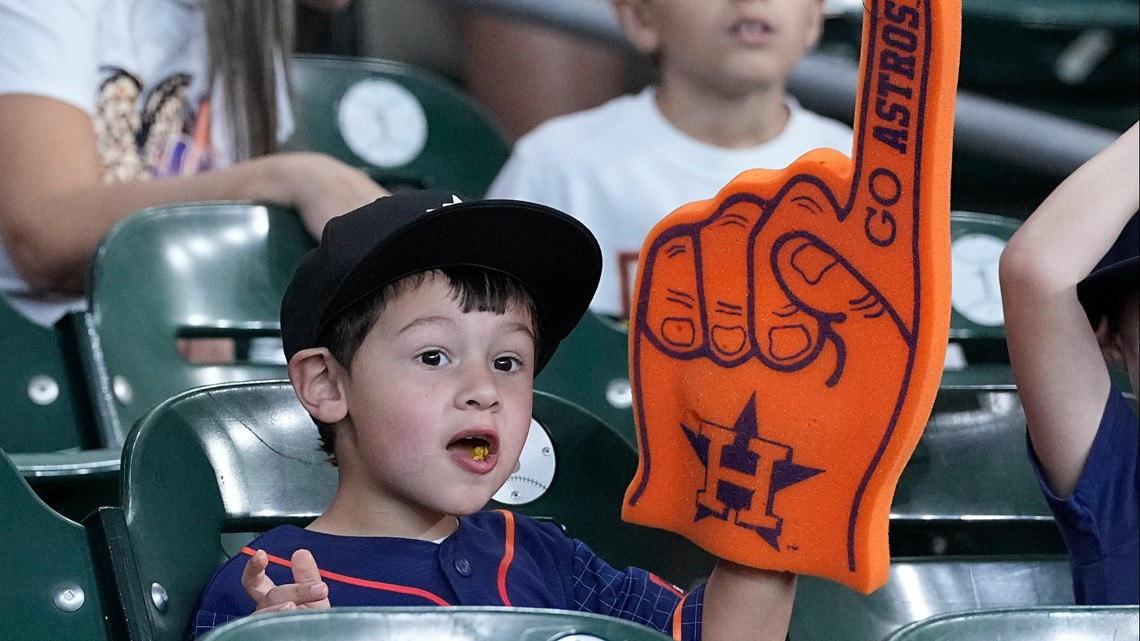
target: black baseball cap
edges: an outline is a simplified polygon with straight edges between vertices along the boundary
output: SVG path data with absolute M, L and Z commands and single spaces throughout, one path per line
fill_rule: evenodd
M 587 309 L 597 287 L 601 270 L 601 253 L 596 239 L 582 223 L 562 212 L 546 206 L 517 200 L 463 200 L 443 190 L 400 191 L 328 221 L 318 246 L 303 256 L 284 295 L 281 311 L 281 332 L 286 359 L 290 359 L 300 350 L 316 346 L 327 324 L 359 300 L 395 281 L 415 273 L 450 266 L 474 266 L 502 272 L 520 282 L 533 299 L 543 332 L 536 357 L 536 374 L 549 361 L 560 341 L 572 331 Z
M 1110 309 L 1114 301 L 1119 301 L 1128 286 L 1135 286 L 1140 268 L 1140 224 L 1135 214 L 1124 228 L 1120 235 L 1109 250 L 1089 275 L 1077 285 L 1078 298 L 1095 328 L 1105 312 Z

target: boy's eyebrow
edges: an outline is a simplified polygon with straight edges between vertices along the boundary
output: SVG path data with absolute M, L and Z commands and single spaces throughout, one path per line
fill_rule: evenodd
M 418 327 L 430 325 L 440 325 L 453 326 L 457 325 L 455 319 L 445 316 L 427 316 L 414 319 L 398 331 L 397 335 Z M 531 326 L 526 323 L 518 322 L 508 322 L 508 327 L 511 332 L 521 332 L 526 334 L 534 341 L 535 335 Z
M 509 322 L 509 326 L 512 332 L 521 332 L 527 334 L 533 341 L 535 337 L 534 332 L 531 326 L 525 323 L 517 322 Z
M 447 325 L 452 326 L 456 325 L 455 320 L 449 317 L 436 315 L 432 316 L 419 317 L 411 321 L 397 332 L 398 335 L 415 328 L 427 325 Z

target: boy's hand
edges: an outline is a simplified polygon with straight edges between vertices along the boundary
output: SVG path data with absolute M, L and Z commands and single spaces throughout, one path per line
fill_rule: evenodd
M 887 523 L 894 486 L 928 419 L 942 370 L 950 317 L 949 172 L 961 9 L 959 1 L 873 0 L 864 21 L 863 67 L 853 160 L 831 150 L 813 150 L 782 171 L 753 170 L 740 175 L 711 200 L 684 205 L 656 226 L 643 247 L 630 335 L 631 367 L 641 460 L 622 513 L 627 520 L 678 532 L 718 556 L 747 566 L 827 576 L 867 593 L 886 582 L 888 568 Z
M 242 586 L 255 605 L 255 613 L 297 609 L 312 609 L 329 608 L 328 587 L 321 579 L 315 559 L 308 550 L 299 549 L 292 556 L 291 560 L 294 583 L 277 586 L 265 573 L 269 560 L 266 552 L 260 549 L 250 557 L 242 576 Z

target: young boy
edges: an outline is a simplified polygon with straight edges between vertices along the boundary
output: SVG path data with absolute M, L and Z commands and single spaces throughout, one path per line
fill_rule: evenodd
M 630 619 L 687 639 L 742 639 L 784 639 L 794 594 L 795 576 L 720 563 L 706 584 L 687 595 L 642 569 L 615 570 L 555 526 L 504 511 L 479 512 L 514 469 L 530 426 L 533 378 L 585 312 L 596 285 L 601 259 L 595 240 L 580 222 L 547 207 L 514 201 L 465 202 L 440 192 L 403 192 L 331 220 L 318 247 L 303 259 L 283 299 L 282 334 L 292 384 L 300 401 L 317 423 L 323 446 L 339 471 L 339 484 L 331 505 L 305 529 L 283 525 L 261 536 L 217 571 L 205 590 L 191 626 L 194 637 L 225 621 L 257 612 L 338 605 L 506 605 L 582 610 Z
M 1072 568 L 1076 601 L 1080 604 L 1137 604 L 1140 565 L 1137 414 L 1112 383 L 1105 363 L 1127 370 L 1133 394 L 1137 393 L 1140 358 L 1140 296 L 1138 292 L 1138 171 L 1138 129 L 1136 125 L 1063 181 L 1012 237 L 1001 258 L 1000 277 L 1010 358 L 1027 419 L 1031 460 L 1067 545 Z
M 682 204 L 710 198 L 739 173 L 753 168 L 783 168 L 810 149 L 828 147 L 851 154 L 853 133 L 848 126 L 804 110 L 786 91 L 787 78 L 800 59 L 815 45 L 822 28 L 824 0 L 612 0 L 625 35 L 641 51 L 655 58 L 660 82 L 633 96 L 622 96 L 594 109 L 553 119 L 519 140 L 509 160 L 489 189 L 489 198 L 517 198 L 556 207 L 580 219 L 597 237 L 603 253 L 603 275 L 591 308 L 598 313 L 627 318 L 639 249 L 654 224 Z

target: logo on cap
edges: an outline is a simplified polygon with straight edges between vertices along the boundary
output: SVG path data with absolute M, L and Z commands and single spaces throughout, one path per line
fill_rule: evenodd
M 424 211 L 426 213 L 434 211 L 440 208 L 456 204 L 461 204 L 463 201 L 457 196 L 453 194 L 451 202 L 442 203 L 439 208 L 430 208 Z

